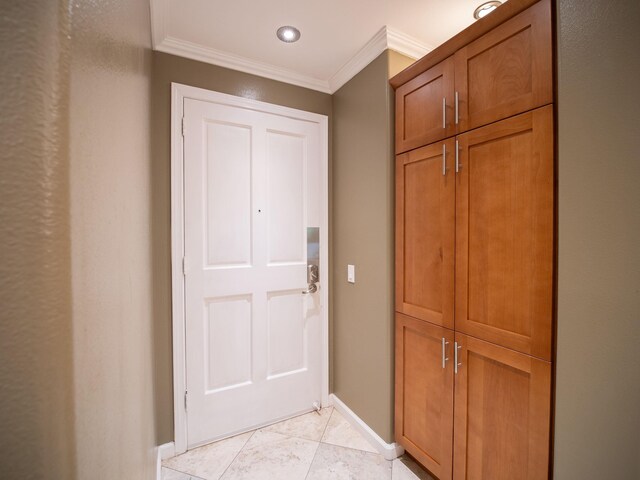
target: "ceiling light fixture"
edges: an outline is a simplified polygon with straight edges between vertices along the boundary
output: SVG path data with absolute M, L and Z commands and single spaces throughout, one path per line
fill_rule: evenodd
M 282 41 L 286 43 L 291 43 L 295 42 L 299 39 L 301 35 L 299 30 L 292 26 L 283 26 L 277 29 L 277 37 Z
M 484 17 L 495 10 L 495 9 L 501 5 L 502 1 L 489 1 L 482 4 L 475 9 L 473 15 L 475 19 L 479 19 Z

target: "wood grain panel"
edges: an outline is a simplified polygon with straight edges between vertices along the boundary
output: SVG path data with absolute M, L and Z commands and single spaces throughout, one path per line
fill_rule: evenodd
M 453 332 L 397 313 L 396 318 L 396 386 L 395 420 L 396 441 L 429 470 L 441 480 L 451 479 L 452 469 L 453 416 Z M 445 341 L 445 367 L 442 366 L 442 341 L 443 337 Z
M 549 445 L 550 437 L 550 412 L 551 364 L 456 332 L 455 338 L 460 348 L 458 358 L 460 364 L 455 379 L 454 480 L 542 480 L 548 478 Z
M 459 95 L 459 120 L 458 131 L 462 132 L 553 102 L 553 75 L 552 52 L 551 9 L 549 1 L 541 1 L 455 53 L 455 88 Z
M 453 93 L 454 83 L 454 61 L 452 56 L 400 87 L 396 92 L 396 153 L 400 153 L 414 148 L 419 147 L 455 134 Z M 443 125 L 443 98 L 445 101 L 446 107 L 445 121 Z
M 455 202 L 454 141 L 449 140 L 418 149 L 397 157 L 396 168 L 396 311 L 442 326 L 453 328 L 454 282 Z M 448 173 L 443 175 L 443 154 Z
M 456 195 L 456 304 L 455 325 L 457 330 L 500 345 L 547 360 L 551 359 L 553 271 L 554 213 L 553 109 L 548 106 L 458 136 L 462 168 L 457 176 Z

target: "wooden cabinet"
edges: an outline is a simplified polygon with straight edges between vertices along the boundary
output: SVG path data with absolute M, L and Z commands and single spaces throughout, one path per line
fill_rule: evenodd
M 553 106 L 547 106 L 459 135 L 458 142 L 460 167 L 456 179 L 455 330 L 550 361 L 553 308 L 554 196 L 553 133 Z
M 400 153 L 444 138 L 455 134 L 454 115 L 454 58 L 452 57 L 437 64 L 397 89 L 396 94 L 396 153 Z
M 551 25 L 551 4 L 549 0 L 542 0 L 473 41 L 463 46 L 453 54 L 397 88 L 396 93 L 396 153 L 401 153 L 501 119 L 509 117 L 553 102 L 552 34 Z
M 422 59 L 408 71 L 417 71 L 412 78 L 401 72 L 396 94 L 396 395 L 395 415 L 396 441 L 440 480 L 540 480 L 548 478 L 551 423 L 551 377 L 553 356 L 555 217 L 554 121 L 550 0 L 511 0 Z
M 551 5 L 549 1 L 541 1 L 462 48 L 455 53 L 455 90 L 458 96 L 458 132 L 466 131 L 482 125 L 545 105 L 553 102 L 552 36 L 551 25 Z
M 395 417 L 396 440 L 401 443 L 410 454 L 441 479 L 451 478 L 452 466 L 453 420 L 453 357 L 454 335 L 452 331 L 400 314 L 396 314 L 396 384 Z
M 458 371 L 455 377 L 454 469 L 453 480 L 542 480 L 548 478 L 549 458 L 551 364 L 547 362 L 456 332 L 455 337 L 459 349 L 458 358 Z
M 455 231 L 455 174 L 454 170 L 455 142 L 451 139 L 396 156 L 396 216 L 403 222 L 397 222 L 396 243 L 396 311 L 442 326 L 454 328 L 454 253 Z

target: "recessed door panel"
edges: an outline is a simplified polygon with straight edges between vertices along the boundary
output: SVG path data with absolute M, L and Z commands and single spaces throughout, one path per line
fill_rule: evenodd
M 205 168 L 206 196 L 206 237 L 205 242 L 207 265 L 215 267 L 241 266 L 251 264 L 251 127 L 247 125 L 235 125 L 212 121 L 203 123 L 206 130 L 206 164 Z
M 456 330 L 529 354 L 551 360 L 551 341 L 553 277 L 554 176 L 553 169 L 553 114 L 551 106 L 542 108 L 459 136 L 461 170 L 457 177 L 456 196 Z
M 395 423 L 396 441 L 441 480 L 450 479 L 452 466 L 453 394 L 453 331 L 396 313 L 396 390 Z
M 283 375 L 306 368 L 306 349 L 305 330 L 304 313 L 304 297 L 299 290 L 280 292 L 269 292 L 268 297 L 268 317 L 267 322 L 268 334 L 268 370 L 267 374 L 270 378 L 279 375 Z
M 458 372 L 455 376 L 454 480 L 480 480 L 484 479 L 501 480 L 543 480 L 548 478 L 548 470 L 550 431 L 550 409 L 551 363 L 461 334 L 456 333 L 455 338 L 459 348 L 458 359 Z
M 205 355 L 206 363 L 204 371 L 207 382 L 206 388 L 210 391 L 235 387 L 251 382 L 252 312 L 251 295 L 220 298 L 206 301 L 205 306 Z
M 454 247 L 455 209 L 455 144 L 452 139 L 399 155 L 396 160 L 396 311 L 439 325 L 453 328 Z
M 266 209 L 268 237 L 268 260 L 269 264 L 304 262 L 304 251 L 306 243 L 305 221 L 306 203 L 306 146 L 304 137 L 279 132 L 267 131 L 267 151 L 266 155 L 267 167 L 267 198 Z

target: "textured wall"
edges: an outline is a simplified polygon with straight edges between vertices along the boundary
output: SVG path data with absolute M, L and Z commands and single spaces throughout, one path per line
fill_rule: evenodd
M 69 237 L 67 99 L 69 44 L 67 37 L 69 16 L 65 1 L 2 1 L 0 20 L 0 173 L 0 477 L 10 479 L 74 479 L 71 326 L 70 301 Z
M 334 166 L 331 178 L 333 193 L 333 248 L 332 252 L 333 326 L 333 392 L 387 442 L 393 442 L 393 396 L 394 220 L 393 92 L 388 83 L 388 78 L 411 61 L 387 50 L 334 94 L 333 99 Z M 354 264 L 356 269 L 356 284 L 348 284 L 346 278 L 347 264 Z
M 70 105 L 71 225 L 76 429 L 78 477 L 82 479 L 151 479 L 155 474 L 155 436 L 153 402 L 152 332 L 154 325 L 154 301 L 152 289 L 154 270 L 151 253 L 154 241 L 151 230 L 152 168 L 150 153 L 150 70 L 151 66 L 149 4 L 146 0 L 72 1 L 72 47 Z
M 161 444 L 173 440 L 173 422 L 171 304 L 170 227 L 170 114 L 171 82 L 178 83 L 327 115 L 331 123 L 331 95 L 236 71 L 159 52 L 153 52 L 153 121 L 152 156 L 153 160 L 152 223 L 153 239 L 154 324 L 155 380 L 156 386 L 155 405 L 158 425 L 157 442 Z M 328 161 L 331 169 L 331 153 Z
M 557 3 L 558 24 L 559 210 L 558 336 L 555 438 L 555 480 L 602 479 L 631 480 L 640 478 L 640 240 L 640 95 L 637 88 L 640 75 L 640 1 L 611 2 L 602 0 L 562 0 Z

